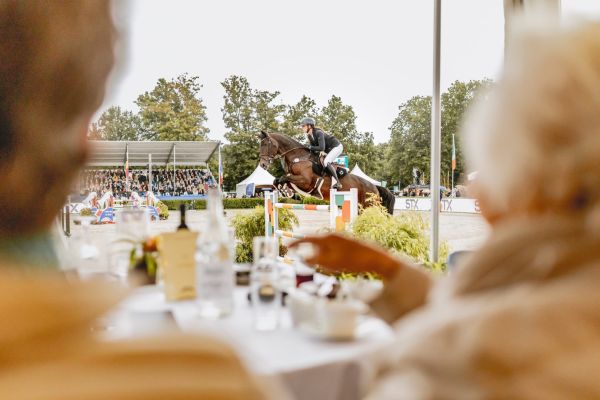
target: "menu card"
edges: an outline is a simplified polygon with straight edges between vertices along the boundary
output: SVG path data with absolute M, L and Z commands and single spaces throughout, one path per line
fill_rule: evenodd
M 163 274 L 165 293 L 167 301 L 190 299 L 196 298 L 195 281 L 195 255 L 198 233 L 187 230 L 181 230 L 171 233 L 162 233 L 158 244 L 158 248 L 160 256 L 159 263 Z

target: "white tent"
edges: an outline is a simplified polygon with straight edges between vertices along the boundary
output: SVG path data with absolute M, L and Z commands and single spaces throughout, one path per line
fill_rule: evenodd
M 254 184 L 254 189 L 261 187 L 272 187 L 273 182 L 276 178 L 267 171 L 258 165 L 255 170 L 252 173 L 252 174 L 236 185 L 236 193 L 237 197 L 242 197 L 240 196 L 246 195 L 246 189 L 248 185 Z
M 354 175 L 358 176 L 374 184 L 374 185 L 381 186 L 381 182 L 378 181 L 370 177 L 365 173 L 360 168 L 357 163 L 353 169 L 352 169 L 350 173 Z

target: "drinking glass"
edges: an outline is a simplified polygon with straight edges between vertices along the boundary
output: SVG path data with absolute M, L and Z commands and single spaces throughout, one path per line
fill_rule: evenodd
M 313 281 L 315 270 L 306 264 L 305 259 L 313 255 L 314 251 L 311 244 L 304 243 L 294 248 L 289 249 L 288 253 L 288 257 L 292 262 L 295 273 L 296 281 L 296 286 L 299 287 L 303 283 Z
M 117 236 L 124 237 L 140 242 L 146 239 L 149 235 L 149 226 L 150 216 L 148 210 L 143 208 L 139 209 L 131 208 L 124 208 L 116 212 L 116 226 Z
M 105 276 L 107 271 L 107 259 L 103 248 L 101 239 L 93 237 L 90 231 L 90 224 L 97 219 L 93 216 L 75 216 L 74 221 L 79 222 L 81 226 L 81 231 L 75 234 L 70 243 L 70 260 L 73 265 L 73 269 L 75 269 L 82 280 L 86 280 Z
M 253 243 L 253 264 L 250 278 L 251 282 L 250 289 L 255 329 L 260 330 L 276 330 L 279 324 L 279 317 L 281 305 L 281 293 L 278 287 L 279 272 L 277 263 L 278 249 L 278 242 L 276 238 L 270 237 L 255 237 Z

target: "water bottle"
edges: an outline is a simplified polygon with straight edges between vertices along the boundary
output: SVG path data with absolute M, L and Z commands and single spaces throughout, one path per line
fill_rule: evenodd
M 281 291 L 279 285 L 279 271 L 277 259 L 278 249 L 278 243 L 276 238 L 270 237 L 255 237 L 253 244 L 253 264 L 251 268 L 250 281 L 250 293 L 253 312 L 254 328 L 261 331 L 277 329 L 279 322 L 279 318 L 281 303 Z
M 224 215 L 221 194 L 217 188 L 209 190 L 207 206 L 209 215 L 205 229 L 201 232 L 197 243 L 196 262 L 196 278 L 197 304 L 200 316 L 206 318 L 219 318 L 229 315 L 233 312 L 234 301 L 233 296 L 235 281 L 233 266 L 233 253 L 229 230 Z

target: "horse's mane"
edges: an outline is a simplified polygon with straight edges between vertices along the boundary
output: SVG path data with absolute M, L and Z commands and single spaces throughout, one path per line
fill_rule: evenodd
M 304 144 L 288 135 L 281 133 L 273 132 L 275 133 L 270 133 L 269 136 L 276 140 L 279 143 L 289 148 L 306 148 L 307 150 L 307 146 Z

